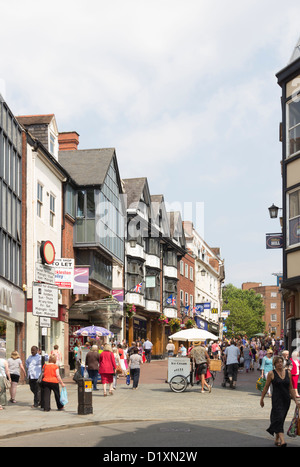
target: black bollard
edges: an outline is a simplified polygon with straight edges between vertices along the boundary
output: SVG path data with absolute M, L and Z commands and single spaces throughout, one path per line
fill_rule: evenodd
M 90 379 L 79 379 L 77 383 L 78 385 L 78 414 L 81 415 L 93 414 L 92 397 L 92 380 Z

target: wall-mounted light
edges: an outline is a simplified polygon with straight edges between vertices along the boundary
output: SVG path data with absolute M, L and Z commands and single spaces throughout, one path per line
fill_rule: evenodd
M 274 205 L 274 202 L 271 207 L 270 205 L 269 209 L 268 207 L 270 218 L 272 219 L 276 219 L 278 216 L 278 212 L 280 208 Z

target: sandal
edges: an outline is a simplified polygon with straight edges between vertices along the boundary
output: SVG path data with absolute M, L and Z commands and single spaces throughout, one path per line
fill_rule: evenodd
M 107 396 L 107 393 L 104 393 L 103 395 L 104 397 Z
M 109 391 L 109 394 L 112 395 L 113 395 L 113 391 Z

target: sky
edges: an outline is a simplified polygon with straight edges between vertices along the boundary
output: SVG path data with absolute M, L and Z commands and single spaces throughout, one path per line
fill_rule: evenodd
M 287 65 L 300 35 L 299 19 L 300 7 L 299 0 L 169 0 L 89 0 L 85 2 L 74 0 L 53 0 L 49 3 L 38 0 L 0 0 L 1 30 L 0 90 L 14 115 L 55 114 L 59 131 L 77 131 L 80 136 L 79 149 L 115 147 L 121 178 L 147 177 L 151 194 L 163 194 L 168 208 L 181 207 L 183 220 L 192 220 L 198 232 L 211 247 L 219 247 L 225 263 L 226 282 L 240 287 L 243 282 L 260 282 L 264 285 L 276 285 L 275 274 L 282 272 L 282 250 L 266 250 L 265 235 L 282 231 L 278 220 L 271 220 L 267 210 L 271 204 L 282 207 L 279 129 L 281 119 L 280 90 L 275 74 Z

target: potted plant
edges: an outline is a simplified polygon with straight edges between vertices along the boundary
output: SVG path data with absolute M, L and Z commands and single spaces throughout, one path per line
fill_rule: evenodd
M 179 331 L 181 327 L 181 323 L 180 319 L 176 318 L 172 318 L 169 322 L 170 327 L 172 332 L 174 333 Z
M 185 328 L 188 329 L 196 327 L 195 325 L 195 321 L 191 319 L 188 319 L 185 324 Z
M 128 306 L 127 304 L 126 314 L 128 318 L 132 318 L 136 312 L 136 308 L 134 304 L 129 304 Z
M 161 314 L 158 319 L 159 323 L 164 324 L 168 324 L 168 322 L 169 322 L 167 317 L 163 314 Z

